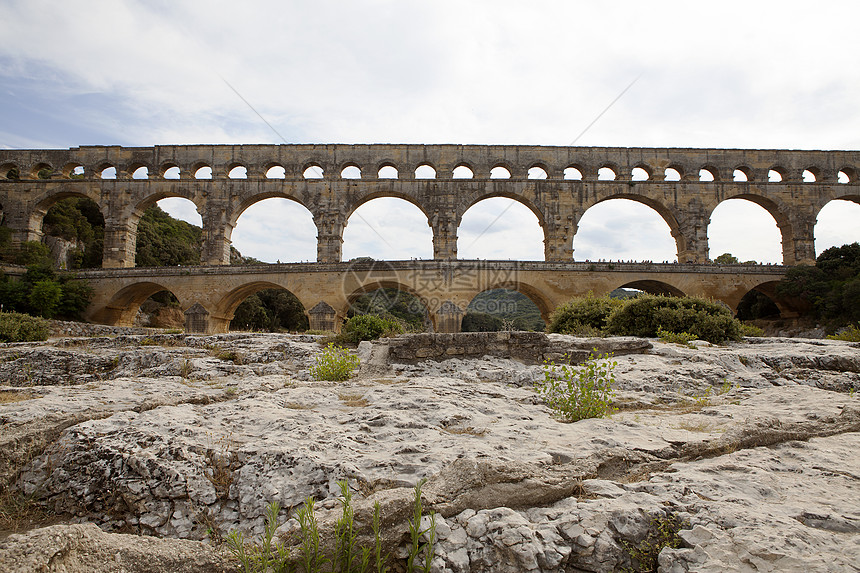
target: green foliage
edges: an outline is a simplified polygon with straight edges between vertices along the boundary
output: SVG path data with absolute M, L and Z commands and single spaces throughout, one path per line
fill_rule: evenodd
M 316 573 L 322 570 L 320 569 L 332 560 L 325 557 L 321 548 L 320 538 L 318 526 L 314 511 L 315 500 L 311 497 L 307 497 L 302 508 L 297 511 L 296 516 L 300 526 L 302 540 L 301 544 L 302 550 L 302 559 L 305 573 Z
M 48 322 L 44 319 L 24 314 L 12 312 L 0 312 L 0 342 L 21 342 L 42 341 L 47 339 L 49 334 L 49 329 Z
M 530 331 L 544 331 L 546 326 L 537 305 L 527 296 L 514 290 L 500 288 L 487 290 L 480 293 L 469 303 L 463 318 L 462 331 L 501 331 L 508 325 L 515 330 Z M 481 315 L 487 315 L 499 320 L 491 321 Z
M 52 266 L 53 260 L 50 251 L 46 245 L 37 241 L 28 241 L 22 243 L 16 247 L 8 246 L 6 250 L 3 254 L 3 260 L 22 266 Z
M 497 332 L 503 329 L 504 323 L 502 319 L 487 313 L 474 311 L 467 311 L 462 318 L 461 331 L 466 332 Z
M 407 560 L 407 573 L 413 573 L 419 570 L 425 573 L 429 573 L 435 552 L 436 532 L 435 513 L 430 511 L 430 523 L 428 527 L 422 528 L 421 520 L 423 512 L 421 496 L 421 489 L 426 481 L 426 477 L 418 482 L 413 493 L 413 515 L 409 522 L 410 542 L 409 554 Z M 423 563 L 417 561 L 423 555 Z
M 42 280 L 33 284 L 28 296 L 28 301 L 31 308 L 40 316 L 47 318 L 53 317 L 62 298 L 62 288 L 57 282 L 50 280 Z
M 68 241 L 76 242 L 78 246 L 70 268 L 97 268 L 101 266 L 104 240 L 104 219 L 97 204 L 89 198 L 71 197 L 56 202 L 47 212 L 43 220 L 43 228 L 46 234 L 62 238 Z
M 574 422 L 584 419 L 604 417 L 611 413 L 611 405 L 615 395 L 611 385 L 615 382 L 614 368 L 618 365 L 609 354 L 597 355 L 592 353 L 583 365 L 575 366 L 566 363 L 544 362 L 544 382 L 536 382 L 536 390 L 545 403 L 552 408 L 563 421 Z
M 827 336 L 827 339 L 854 342 L 860 342 L 860 325 L 852 325 L 835 334 Z
M 202 246 L 202 229 L 196 226 L 180 220 L 174 219 L 155 204 L 146 210 L 138 223 L 136 253 L 136 266 L 187 266 L 200 264 L 200 254 Z
M 748 337 L 764 337 L 764 332 L 761 328 L 753 324 L 741 323 L 741 332 L 743 336 Z
M 353 370 L 359 366 L 359 358 L 350 354 L 347 349 L 335 345 L 331 342 L 324 350 L 315 356 L 315 365 L 310 368 L 310 374 L 315 380 L 342 381 L 346 380 L 350 377 Z
M 332 561 L 335 571 L 346 573 L 358 573 L 366 571 L 371 557 L 371 548 L 359 548 L 357 544 L 357 533 L 354 527 L 354 512 L 351 505 L 352 493 L 346 480 L 342 480 L 337 483 L 341 491 L 340 501 L 342 508 L 342 514 L 336 525 L 336 542 L 335 555 Z M 379 538 L 376 543 L 379 544 Z
M 777 286 L 777 294 L 804 302 L 808 308 L 808 314 L 816 318 L 825 320 L 832 329 L 860 321 L 860 243 L 855 243 L 829 248 L 819 255 L 814 266 L 799 265 L 788 270 L 785 277 Z
M 389 337 L 402 333 L 403 329 L 399 322 L 392 317 L 380 316 L 367 314 L 365 315 L 356 315 L 349 318 L 342 327 L 342 333 L 341 337 L 344 341 L 355 343 L 366 340 L 374 340 L 384 336 Z
M 689 343 L 697 339 L 696 335 L 685 332 L 681 332 L 677 333 L 665 330 L 662 328 L 658 328 L 657 336 L 664 342 L 679 344 L 686 346 L 691 346 Z
M 358 298 L 349 309 L 348 316 L 367 315 L 374 315 L 394 318 L 404 324 L 407 329 L 414 331 L 423 331 L 426 314 L 426 308 L 419 298 L 407 292 L 393 288 L 380 288 L 365 294 Z
M 666 517 L 652 518 L 650 530 L 645 538 L 636 545 L 623 541 L 622 544 L 635 564 L 635 569 L 623 569 L 623 571 L 634 572 L 656 573 L 658 569 L 658 555 L 665 547 L 676 548 L 681 547 L 682 540 L 677 533 L 690 525 L 673 514 Z
M 719 264 L 741 264 L 738 258 L 734 256 L 729 253 L 723 253 L 714 259 L 713 262 Z
M 612 298 L 608 296 L 596 297 L 590 293 L 581 297 L 576 297 L 556 309 L 552 314 L 547 328 L 547 332 L 576 335 L 600 333 L 605 331 L 609 317 L 614 312 L 625 306 L 630 299 Z
M 309 323 L 304 311 L 304 307 L 295 295 L 285 289 L 265 289 L 246 298 L 236 309 L 230 324 L 230 329 L 278 332 L 283 330 L 294 331 L 302 331 L 307 330 Z
M 273 542 L 275 532 L 278 527 L 277 519 L 280 509 L 278 502 L 272 502 L 267 508 L 263 539 L 261 543 L 248 543 L 240 532 L 232 531 L 226 538 L 228 548 L 241 565 L 244 573 L 287 573 L 294 570 L 290 563 L 290 555 L 288 549 L 280 542 Z
M 92 295 L 92 289 L 86 282 L 77 280 L 71 275 L 58 276 L 50 266 L 45 264 L 30 266 L 20 280 L 11 280 L 7 277 L 0 278 L 0 306 L 3 310 L 19 312 L 51 318 L 77 319 L 82 311 L 86 310 Z
M 715 302 L 693 297 L 669 297 L 649 295 L 644 295 L 631 300 L 611 315 L 607 322 L 607 330 L 610 334 L 646 337 L 656 337 L 660 328 L 670 332 L 688 332 L 700 339 L 715 343 L 741 339 L 741 329 L 740 322 L 733 318 L 729 309 Z

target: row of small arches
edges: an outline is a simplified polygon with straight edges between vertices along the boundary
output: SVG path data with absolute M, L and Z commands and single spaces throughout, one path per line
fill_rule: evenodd
M 697 180 L 701 182 L 720 181 L 718 170 L 713 167 L 704 167 L 698 170 L 698 176 L 684 175 L 678 168 L 670 167 L 663 171 L 663 181 Z M 415 168 L 414 179 L 437 179 L 437 172 L 430 164 L 424 163 Z M 468 164 L 462 163 L 453 168 L 452 179 L 471 179 L 475 177 L 474 171 Z M 597 170 L 597 180 L 619 180 L 619 168 L 606 165 Z M 732 180 L 738 182 L 753 181 L 753 171 L 749 167 L 739 166 L 732 171 Z M 394 165 L 386 164 L 377 170 L 376 179 L 399 179 L 399 171 Z M 347 164 L 340 172 L 340 179 L 362 179 L 361 168 L 354 164 Z M 634 167 L 627 180 L 634 181 L 656 180 L 645 167 Z M 324 179 L 324 171 L 320 165 L 312 163 L 305 168 L 302 175 L 306 179 Z M 857 172 L 852 168 L 845 167 L 837 172 L 837 183 L 857 182 Z M 781 182 L 786 180 L 787 170 L 775 165 L 767 171 L 768 182 Z M 180 166 L 167 165 L 158 171 L 163 179 L 181 179 Z M 803 182 L 811 183 L 821 181 L 821 170 L 811 167 L 802 171 L 801 177 Z M 264 173 L 267 179 L 286 179 L 286 169 L 280 165 L 273 165 Z M 489 175 L 490 179 L 509 179 L 513 176 L 507 167 L 499 165 L 491 169 Z M 563 180 L 583 180 L 583 174 L 581 168 L 570 166 L 563 170 Z M 195 169 L 193 175 L 195 179 L 213 179 L 213 168 L 203 164 Z M 548 179 L 547 171 L 543 167 L 536 165 L 527 170 L 527 179 Z M 82 165 L 64 167 L 63 174 L 69 178 L 82 178 L 86 175 Z M 247 179 L 247 166 L 235 165 L 227 173 L 229 179 Z M 131 174 L 133 179 L 150 179 L 150 167 L 138 165 Z M 98 171 L 100 179 L 117 179 L 117 167 L 106 166 Z M 53 172 L 49 166 L 40 163 L 35 170 L 36 178 L 50 178 Z M 17 179 L 17 167 L 8 167 L 5 174 L 8 179 Z

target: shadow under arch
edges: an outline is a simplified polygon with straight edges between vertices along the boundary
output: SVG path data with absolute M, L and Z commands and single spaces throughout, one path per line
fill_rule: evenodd
M 598 205 L 605 204 L 613 200 L 624 199 L 643 205 L 655 211 L 668 226 L 676 247 L 676 256 L 678 261 L 682 261 L 682 254 L 690 249 L 690 245 L 686 245 L 686 239 L 681 231 L 679 222 L 672 210 L 660 201 L 646 196 L 628 193 L 616 193 L 609 196 L 603 197 L 586 207 L 581 216 L 577 224 L 577 235 L 579 232 L 579 225 L 589 210 Z M 576 236 L 574 236 L 574 247 L 576 247 Z
M 93 322 L 115 326 L 133 326 L 135 317 L 141 305 L 154 294 L 165 291 L 175 295 L 171 290 L 156 282 L 144 281 L 124 287 L 112 296 L 108 303 L 89 317 Z
M 734 303 L 729 305 L 736 314 L 737 314 L 742 301 L 755 292 L 759 293 L 771 300 L 779 311 L 778 317 L 785 318 L 795 317 L 811 309 L 808 301 L 801 299 L 783 296 L 777 293 L 777 287 L 781 281 L 766 281 L 752 288 L 738 298 Z
M 486 320 L 478 318 L 481 314 L 488 315 L 497 319 L 497 324 L 502 325 L 502 320 L 508 320 L 515 330 L 527 330 L 541 332 L 545 331 L 548 323 L 548 315 L 546 308 L 542 309 L 535 300 L 535 295 L 530 296 L 524 292 L 511 288 L 488 288 L 476 294 L 467 305 L 463 320 L 462 331 L 500 330 L 504 328 L 467 328 L 466 319 L 471 313 L 473 320 Z M 539 317 L 533 317 L 533 312 L 537 313 Z M 511 296 L 510 292 L 520 296 Z M 531 289 L 533 293 L 537 289 Z M 539 296 L 536 300 L 541 300 Z M 507 318 L 513 316 L 517 318 Z
M 211 314 L 212 318 L 221 325 L 222 330 L 215 330 L 218 332 L 227 332 L 230 321 L 234 318 L 235 310 L 242 302 L 250 296 L 264 290 L 271 289 L 285 290 L 297 298 L 302 305 L 304 313 L 307 317 L 308 301 L 302 299 L 291 290 L 279 284 L 268 281 L 253 281 L 244 284 L 230 291 L 226 294 L 215 304 Z
M 41 232 L 44 217 L 48 210 L 54 205 L 64 199 L 71 198 L 83 198 L 91 200 L 96 204 L 104 219 L 107 220 L 105 216 L 105 207 L 100 203 L 101 197 L 100 191 L 88 188 L 84 191 L 77 189 L 62 189 L 45 194 L 41 198 L 37 199 L 33 207 L 28 214 L 28 231 L 31 233 L 37 233 Z
M 406 293 L 418 301 L 423 308 L 423 312 L 425 316 L 425 326 L 428 319 L 435 328 L 435 320 L 431 311 L 431 301 L 424 297 L 415 289 L 406 285 L 401 281 L 395 278 L 382 278 L 378 279 L 372 279 L 352 287 L 349 293 L 346 297 L 346 304 L 344 308 L 339 309 L 338 316 L 346 317 L 355 303 L 363 296 L 380 290 L 387 291 L 395 290 L 401 292 Z M 386 294 L 389 300 L 385 301 L 393 307 L 397 302 L 396 298 L 391 298 L 390 295 Z
M 761 207 L 771 215 L 775 222 L 780 232 L 782 244 L 783 264 L 793 264 L 795 255 L 793 246 L 794 244 L 794 231 L 785 209 L 775 201 L 769 198 L 752 193 L 736 193 L 738 194 L 728 195 L 721 199 L 720 201 L 708 215 L 708 221 L 712 218 L 714 212 L 720 205 L 729 200 L 734 199 L 740 199 L 749 201 Z

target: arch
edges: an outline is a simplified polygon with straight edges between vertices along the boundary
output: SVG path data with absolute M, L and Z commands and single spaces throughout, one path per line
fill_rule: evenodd
M 234 295 L 247 293 L 244 298 L 235 297 L 240 301 L 236 305 L 234 300 L 230 300 L 229 305 L 225 310 L 225 316 L 229 316 L 227 330 L 264 330 L 276 332 L 283 328 L 294 331 L 303 331 L 308 329 L 309 325 L 307 308 L 297 296 L 290 290 L 278 285 L 274 285 L 268 288 L 261 288 L 267 282 L 255 282 L 235 290 Z
M 270 281 L 251 281 L 235 288 L 227 293 L 214 305 L 214 309 L 210 309 L 211 313 L 223 318 L 226 327 L 233 318 L 237 307 L 250 296 L 264 290 L 271 289 L 278 289 L 289 290 L 282 286 Z M 307 310 L 307 302 L 299 299 L 306 312 Z
M 857 182 L 857 172 L 854 168 L 848 167 L 844 167 L 838 171 L 837 178 L 839 183 L 853 183 Z
M 233 179 L 247 179 L 247 167 L 244 165 L 236 163 L 231 163 L 228 167 L 228 178 Z
M 775 295 L 775 286 L 778 282 L 768 283 L 774 286 L 770 290 L 771 294 L 767 294 L 766 290 L 762 284 L 748 291 L 740 300 L 737 305 L 735 316 L 740 320 L 754 320 L 762 318 L 777 318 L 781 316 L 782 311 L 774 299 L 772 295 Z
M 620 194 L 605 198 L 587 209 L 580 220 L 577 232 L 574 238 L 575 260 L 651 260 L 660 262 L 676 260 L 682 247 L 679 225 L 675 217 L 664 205 L 647 197 L 633 194 Z
M 49 164 L 44 162 L 39 162 L 34 165 L 30 172 L 30 178 L 35 179 L 50 179 L 54 171 L 53 167 Z
M 545 166 L 536 164 L 532 166 L 528 169 L 527 176 L 528 179 L 541 179 L 539 180 L 547 179 L 548 177 L 547 171 Z
M 96 322 L 116 326 L 133 326 L 135 317 L 142 304 L 153 295 L 162 291 L 167 291 L 174 295 L 172 291 L 160 283 L 147 281 L 142 281 L 123 288 L 113 295 L 107 304 L 96 312 L 92 318 Z
M 621 285 L 616 288 L 621 289 L 633 289 L 642 291 L 651 294 L 665 296 L 673 296 L 682 297 L 686 296 L 684 292 L 675 286 L 665 282 L 656 280 L 645 279 L 641 280 L 633 281 Z
M 303 167 L 302 171 L 304 179 L 324 179 L 324 172 L 320 164 L 316 162 L 310 162 Z
M 469 331 L 467 317 L 478 313 L 498 318 L 498 327 L 491 330 L 501 330 L 503 320 L 511 321 L 514 330 L 544 331 L 550 311 L 546 310 L 552 306 L 539 291 L 533 287 L 519 283 L 507 283 L 508 287 L 488 288 L 474 296 L 467 306 L 463 319 L 463 331 Z M 528 291 L 531 295 L 521 292 L 519 288 Z M 540 306 L 532 298 L 533 296 L 540 302 Z
M 197 206 L 192 200 L 185 197 L 175 196 L 166 196 L 155 203 L 164 211 L 176 219 L 182 220 L 188 223 L 203 228 L 202 217 Z
M 746 182 L 750 181 L 752 172 L 749 168 L 741 166 L 734 169 L 733 172 L 733 181 L 738 182 Z
M 362 179 L 361 169 L 357 164 L 353 163 L 344 164 L 340 172 L 341 179 Z
M 77 162 L 70 162 L 63 166 L 61 172 L 64 178 L 71 179 L 79 179 L 85 177 L 85 169 L 83 165 Z
M 710 165 L 706 165 L 699 169 L 699 181 L 704 182 L 711 182 L 719 180 L 719 172 L 718 168 Z
M 269 263 L 315 261 L 317 257 L 317 244 L 316 239 L 318 232 L 313 215 L 301 201 L 294 197 L 285 195 L 281 191 L 252 196 L 242 203 L 226 227 L 227 237 L 243 257 L 249 257 Z M 254 225 L 244 225 L 242 219 L 246 215 L 254 221 Z
M 396 167 L 393 163 L 382 163 L 377 172 L 377 179 L 398 179 L 399 173 Z
M 617 169 L 614 165 L 606 164 L 598 169 L 598 180 L 617 180 Z
M 773 167 L 768 170 L 768 182 L 782 182 L 785 177 L 785 171 L 783 168 L 776 166 Z
M 54 202 L 44 213 L 40 230 L 44 241 L 50 250 L 55 263 L 60 269 L 67 270 L 93 268 L 99 268 L 103 265 L 105 218 L 99 205 L 89 197 L 69 196 Z
M 53 205 L 64 199 L 72 197 L 85 198 L 91 200 L 97 205 L 104 220 L 107 220 L 104 208 L 100 203 L 100 193 L 98 189 L 94 190 L 88 186 L 84 189 L 66 187 L 42 196 L 41 199 L 36 200 L 35 204 L 28 216 L 28 229 L 41 233 L 44 216 Z
M 641 166 L 637 166 L 632 169 L 631 174 L 631 181 L 639 181 L 648 180 L 651 178 L 651 174 L 648 170 Z
M 5 179 L 14 180 L 20 178 L 20 169 L 18 165 L 13 162 L 8 162 L 0 164 L 0 177 Z
M 285 179 L 286 175 L 285 169 L 283 165 L 277 164 L 273 164 L 266 167 L 265 176 L 268 179 Z
M 814 229 L 814 242 L 816 257 L 828 248 L 836 247 L 855 242 L 860 242 L 860 227 L 857 223 L 860 219 L 860 194 L 841 197 L 830 201 L 821 208 L 817 214 L 816 223 Z
M 195 179 L 213 179 L 213 171 L 211 166 L 205 163 L 200 162 L 195 164 L 192 168 L 193 173 Z
M 742 261 L 754 261 L 760 263 L 781 263 L 785 256 L 784 245 L 791 243 L 790 238 L 791 231 L 787 217 L 783 216 L 777 204 L 771 200 L 761 196 L 752 194 L 741 194 L 728 198 L 718 204 L 710 214 L 710 223 L 707 231 L 710 254 L 730 253 Z
M 820 176 L 820 170 L 814 167 L 810 167 L 802 171 L 802 181 L 806 183 L 817 182 Z
M 571 165 L 565 168 L 563 172 L 563 178 L 567 180 L 583 180 L 582 171 L 580 167 Z
M 112 179 L 117 179 L 117 168 L 112 165 L 101 165 L 97 170 L 101 179 L 109 180 Z
M 431 164 L 427 163 L 422 163 L 417 166 L 415 170 L 415 179 L 435 179 L 437 174 L 435 168 Z
M 682 177 L 682 170 L 677 166 L 669 166 L 664 171 L 664 181 L 680 181 Z
M 144 165 L 132 165 L 129 169 L 132 173 L 132 179 L 149 179 L 149 167 Z
M 453 169 L 452 174 L 453 179 L 472 179 L 474 176 L 474 172 L 471 166 L 465 163 L 460 163 Z
M 431 321 L 428 303 L 413 291 L 398 287 L 389 286 L 367 290 L 351 300 L 347 313 L 348 317 L 366 314 L 388 314 L 405 323 L 408 330 L 417 331 L 426 330 Z
M 500 164 L 492 168 L 490 172 L 490 179 L 511 179 L 511 173 L 508 167 Z
M 364 277 L 360 277 L 355 274 L 354 277 L 360 280 L 367 280 L 367 282 L 362 282 L 346 295 L 346 308 L 341 309 L 340 315 L 345 316 L 348 314 L 349 310 L 355 303 L 362 296 L 380 289 L 393 289 L 408 293 L 420 301 L 429 314 L 430 305 L 428 300 L 424 297 L 415 288 L 404 283 L 395 278 L 369 278 L 369 274 Z
M 477 198 L 471 202 L 461 217 L 458 229 L 458 257 L 465 259 L 491 259 L 544 260 L 544 249 L 543 244 L 545 240 L 543 217 L 535 205 L 522 197 L 513 195 L 486 195 Z
M 413 258 L 433 259 L 433 234 L 429 224 L 429 219 L 422 207 L 412 196 L 380 192 L 363 197 L 350 209 L 343 233 L 343 258 L 347 260 L 363 257 L 386 260 L 405 260 Z
M 180 169 L 177 165 L 168 166 L 162 166 L 162 177 L 165 179 L 181 179 Z

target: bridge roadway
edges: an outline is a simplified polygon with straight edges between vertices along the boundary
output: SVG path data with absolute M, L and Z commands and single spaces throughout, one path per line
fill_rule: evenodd
M 488 289 L 505 288 L 519 291 L 535 302 L 545 321 L 555 308 L 572 297 L 590 292 L 600 296 L 620 287 L 636 288 L 653 293 L 699 296 L 722 301 L 735 312 L 744 295 L 754 289 L 771 296 L 785 316 L 795 310 L 775 296 L 774 285 L 785 275 L 785 266 L 665 263 L 451 260 L 412 260 L 408 261 L 368 261 L 333 263 L 298 263 L 245 266 L 207 266 L 104 269 L 77 271 L 77 276 L 89 281 L 95 292 L 85 317 L 91 321 L 111 325 L 131 325 L 141 304 L 157 291 L 168 290 L 176 296 L 186 317 L 186 332 L 218 333 L 227 331 L 236 308 L 245 298 L 263 289 L 283 288 L 293 293 L 304 305 L 312 329 L 337 331 L 351 304 L 362 294 L 384 287 L 394 287 L 417 296 L 424 305 L 436 332 L 459 332 L 464 311 L 474 296 Z

